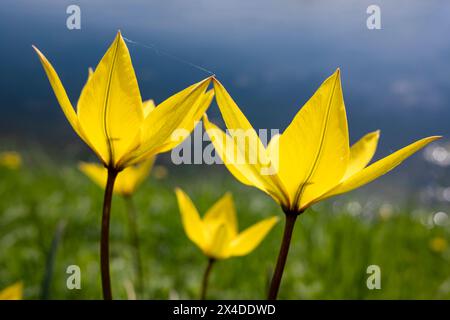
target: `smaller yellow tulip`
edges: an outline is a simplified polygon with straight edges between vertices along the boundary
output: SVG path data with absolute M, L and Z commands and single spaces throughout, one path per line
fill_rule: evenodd
M 0 165 L 13 170 L 20 168 L 20 167 L 22 163 L 22 159 L 19 153 L 12 151 L 6 151 L 0 153 Z
M 137 188 L 145 179 L 149 174 L 154 162 L 155 156 L 135 166 L 131 166 L 126 168 L 118 174 L 114 187 L 113 193 L 123 196 L 131 196 Z M 104 188 L 106 184 L 108 172 L 106 168 L 102 164 L 81 162 L 79 165 L 79 169 L 93 181 L 101 187 Z
M 22 300 L 23 294 L 23 286 L 22 282 L 18 282 L 0 291 L 0 300 Z
M 211 259 L 225 259 L 234 256 L 240 256 L 247 255 L 256 248 L 272 228 L 278 222 L 278 217 L 272 217 L 264 220 L 248 228 L 239 234 L 235 208 L 231 194 L 227 193 L 214 204 L 201 219 L 197 210 L 188 195 L 177 187 L 176 194 L 181 214 L 183 226 L 189 239 L 197 245 L 202 251 L 207 256 Z

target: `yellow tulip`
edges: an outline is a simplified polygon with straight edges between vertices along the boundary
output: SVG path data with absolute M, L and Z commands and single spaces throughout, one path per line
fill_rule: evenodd
M 22 282 L 18 282 L 0 291 L 0 300 L 22 300 L 23 296 L 23 286 Z
M 119 171 L 126 167 L 151 157 L 156 154 L 170 150 L 183 141 L 171 139 L 172 133 L 177 129 L 185 129 L 192 132 L 195 122 L 199 120 L 211 102 L 213 93 L 206 90 L 210 82 L 209 78 L 190 86 L 169 98 L 153 109 L 152 102 L 143 103 L 129 52 L 120 32 L 117 36 L 89 78 L 82 91 L 75 111 L 56 72 L 48 60 L 37 48 L 33 46 L 39 57 L 58 101 L 66 117 L 74 130 L 80 137 L 97 155 L 106 167 Z
M 113 192 L 124 197 L 128 197 L 132 195 L 140 184 L 142 183 L 149 174 L 154 162 L 155 157 L 153 157 L 137 165 L 128 167 L 118 173 L 114 186 Z M 107 169 L 103 165 L 95 163 L 87 163 L 83 162 L 79 164 L 79 169 L 88 177 L 102 188 L 105 187 L 107 179 Z
M 251 135 L 249 140 L 255 143 L 247 148 L 238 144 L 233 134 L 227 135 L 204 116 L 205 127 L 211 138 L 215 148 L 229 170 L 237 179 L 245 184 L 254 186 L 269 194 L 288 212 L 301 212 L 321 200 L 350 191 L 370 182 L 391 170 L 412 154 L 440 137 L 434 136 L 422 139 L 411 144 L 372 164 L 368 165 L 374 154 L 378 143 L 379 131 L 369 133 L 350 148 L 346 114 L 338 69 L 334 74 L 325 81 L 298 113 L 283 134 L 274 137 L 265 148 L 251 125 L 222 85 L 214 79 L 214 86 L 217 102 L 228 129 L 235 130 L 237 134 L 242 133 L 238 129 L 246 130 L 246 134 Z M 238 153 L 251 153 L 242 155 L 242 159 L 247 159 L 254 153 L 259 153 L 254 158 L 259 160 L 255 163 L 233 161 L 228 149 Z M 273 164 L 277 169 L 274 174 L 264 174 L 264 169 Z
M 175 147 L 182 142 L 182 139 L 173 139 L 173 133 L 180 128 L 190 133 L 209 105 L 213 97 L 213 90 L 206 92 L 212 78 L 209 77 L 177 93 L 154 108 L 153 101 L 142 102 L 139 88 L 129 52 L 122 36 L 119 31 L 117 36 L 93 72 L 91 70 L 86 84 L 82 90 L 75 111 L 57 74 L 53 67 L 43 54 L 34 46 L 61 108 L 70 124 L 79 137 L 94 151 L 100 160 L 108 170 L 103 207 L 100 245 L 102 286 L 104 299 L 112 299 L 109 268 L 109 223 L 113 188 L 118 173 L 127 167 L 136 164 Z
M 217 152 L 231 173 L 242 183 L 253 186 L 269 194 L 282 208 L 286 215 L 286 224 L 283 242 L 272 286 L 270 298 L 275 298 L 278 290 L 276 281 L 279 285 L 292 232 L 296 217 L 317 202 L 355 189 L 368 183 L 388 172 L 414 153 L 440 137 L 432 136 L 417 141 L 368 166 L 375 152 L 379 136 L 379 131 L 369 133 L 350 148 L 346 114 L 341 85 L 339 68 L 334 74 L 324 81 L 316 92 L 299 111 L 291 123 L 283 133 L 274 137 L 265 148 L 252 126 L 220 82 L 214 79 L 214 87 L 217 103 L 229 132 L 227 134 L 211 123 L 205 114 L 204 119 L 205 127 Z M 247 142 L 241 144 L 243 131 Z M 267 168 L 276 168 L 268 174 Z
M 184 228 L 189 239 L 198 246 L 207 257 L 214 259 L 225 259 L 234 256 L 240 256 L 247 255 L 257 247 L 278 220 L 277 216 L 266 219 L 239 233 L 235 208 L 231 194 L 227 193 L 214 204 L 206 213 L 202 219 L 188 195 L 180 189 L 176 188 L 176 194 Z
M 202 219 L 195 206 L 187 194 L 178 188 L 175 190 L 181 215 L 183 226 L 188 237 L 208 258 L 208 264 L 203 279 L 201 294 L 201 299 L 205 299 L 208 278 L 214 261 L 237 256 L 243 256 L 248 254 L 254 250 L 278 221 L 278 217 L 272 217 L 264 220 L 254 225 L 239 233 L 235 208 L 231 194 L 227 193 L 214 204 L 206 213 Z
M 0 165 L 13 170 L 20 168 L 22 161 L 20 154 L 14 151 L 7 151 L 3 152 L 0 152 Z

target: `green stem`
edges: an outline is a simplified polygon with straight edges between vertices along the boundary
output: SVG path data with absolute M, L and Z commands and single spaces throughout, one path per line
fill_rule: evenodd
M 111 284 L 110 277 L 109 254 L 109 238 L 110 220 L 111 206 L 114 183 L 118 173 L 118 171 L 114 169 L 108 168 L 108 174 L 104 197 L 102 218 L 101 233 L 100 249 L 102 290 L 103 290 L 103 296 L 104 300 L 112 300 Z
M 209 258 L 208 261 L 208 263 L 203 276 L 201 292 L 200 297 L 201 300 L 205 300 L 206 296 L 209 278 L 211 271 L 213 265 L 215 261 L 213 258 Z
M 44 277 L 41 289 L 41 300 L 47 300 L 50 296 L 50 292 L 51 284 L 53 276 L 57 250 L 61 241 L 65 227 L 66 223 L 64 220 L 58 222 L 51 244 L 47 257 Z
M 127 206 L 128 220 L 130 237 L 134 252 L 136 274 L 137 278 L 136 283 L 137 292 L 141 295 L 143 294 L 144 286 L 144 281 L 143 266 L 140 251 L 140 243 L 138 231 L 137 218 L 137 214 L 135 206 L 131 194 L 124 197 Z
M 285 215 L 286 218 L 284 232 L 275 270 L 273 275 L 269 292 L 268 296 L 268 300 L 276 300 L 285 266 L 292 236 L 293 231 L 297 217 L 298 217 L 299 213 L 286 212 Z

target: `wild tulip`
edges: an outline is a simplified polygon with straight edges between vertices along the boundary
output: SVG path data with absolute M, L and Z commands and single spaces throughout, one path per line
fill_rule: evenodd
M 204 117 L 205 127 L 217 152 L 231 173 L 242 183 L 253 186 L 267 193 L 280 205 L 285 214 L 286 223 L 282 242 L 268 297 L 276 300 L 288 252 L 294 226 L 298 216 L 317 202 L 353 190 L 370 182 L 390 171 L 411 155 L 439 137 L 433 136 L 419 140 L 369 165 L 377 146 L 379 131 L 369 133 L 350 148 L 347 120 L 340 79 L 339 68 L 333 75 L 326 79 L 315 93 L 300 110 L 283 133 L 272 138 L 267 147 L 263 145 L 252 126 L 220 82 L 214 79 L 214 88 L 217 102 L 228 131 L 228 135 Z M 247 143 L 238 143 L 243 130 L 245 131 Z M 242 161 L 236 161 L 236 155 Z M 275 168 L 272 172 L 265 170 Z
M 195 124 L 201 117 L 208 107 L 212 99 L 213 92 L 205 92 L 212 78 L 208 78 L 181 91 L 172 96 L 154 108 L 146 108 L 142 101 L 139 88 L 128 49 L 120 32 L 117 36 L 89 78 L 82 91 L 75 111 L 55 70 L 43 54 L 34 46 L 58 101 L 67 119 L 76 133 L 95 153 L 108 171 L 102 216 L 101 247 L 101 267 L 103 294 L 105 299 L 112 299 L 109 268 L 109 226 L 111 202 L 114 183 L 118 173 L 127 167 L 141 162 L 159 153 L 170 150 L 183 141 L 171 139 L 173 132 L 178 129 L 183 129 L 189 132 L 193 130 Z
M 205 300 L 209 275 L 214 262 L 232 257 L 246 255 L 253 251 L 261 242 L 277 222 L 279 218 L 273 217 L 263 220 L 239 233 L 235 207 L 231 194 L 227 193 L 216 202 L 206 213 L 202 219 L 195 206 L 187 194 L 177 187 L 176 194 L 182 219 L 183 226 L 188 237 L 194 244 L 198 246 L 203 253 L 208 259 L 208 264 L 204 274 L 200 298 Z

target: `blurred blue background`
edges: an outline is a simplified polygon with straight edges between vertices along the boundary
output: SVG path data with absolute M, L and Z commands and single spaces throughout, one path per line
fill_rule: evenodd
M 381 9 L 382 30 L 369 30 L 366 26 L 367 8 L 374 1 L 278 1 L 266 0 L 249 3 L 235 0 L 225 1 L 176 0 L 162 1 L 43 1 L 3 0 L 0 15 L 0 25 L 2 73 L 0 87 L 0 134 L 4 138 L 22 143 L 35 141 L 43 145 L 81 145 L 64 118 L 31 45 L 36 44 L 54 64 L 74 104 L 87 76 L 87 67 L 96 65 L 119 29 L 129 39 L 152 46 L 213 71 L 224 84 L 256 128 L 278 128 L 283 130 L 302 105 L 337 67 L 341 69 L 352 142 L 371 130 L 381 129 L 380 154 L 390 152 L 418 138 L 434 134 L 448 135 L 450 131 L 450 43 L 448 39 L 450 4 L 442 1 L 376 1 Z M 147 48 L 129 44 L 143 98 L 154 98 L 157 102 L 209 74 Z M 69 30 L 66 26 L 66 7 L 76 3 L 81 9 L 81 30 Z M 214 118 L 219 118 L 218 110 L 214 106 L 208 113 Z

